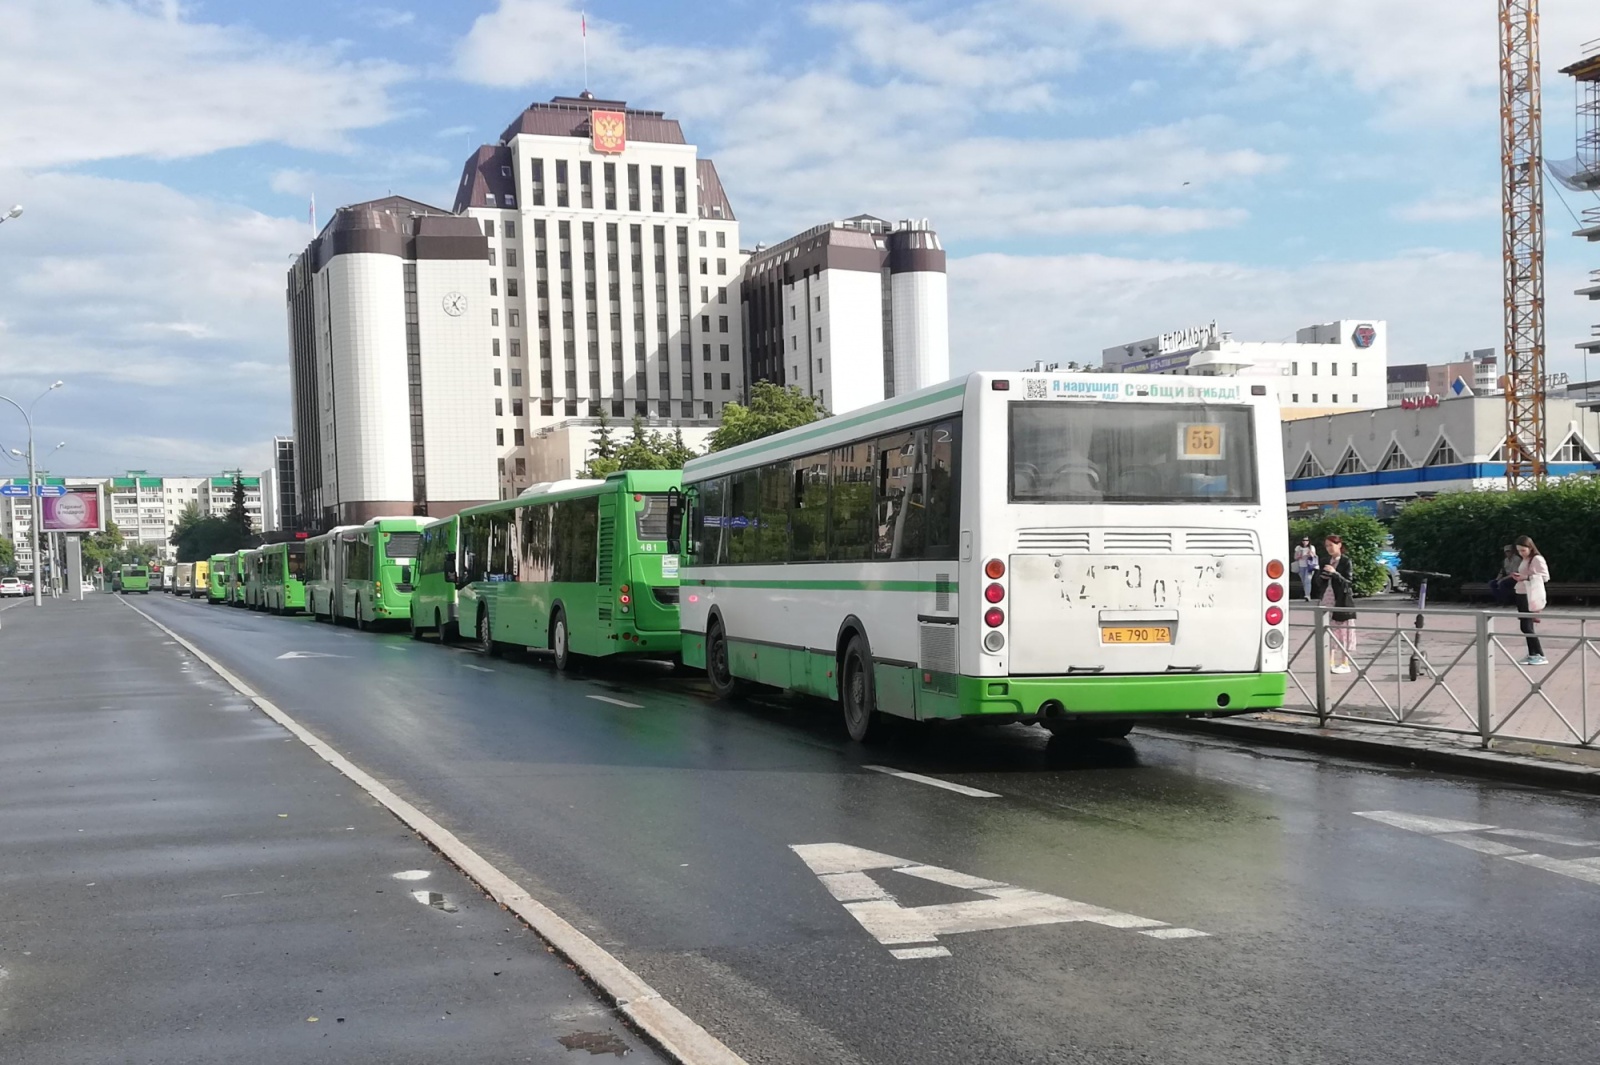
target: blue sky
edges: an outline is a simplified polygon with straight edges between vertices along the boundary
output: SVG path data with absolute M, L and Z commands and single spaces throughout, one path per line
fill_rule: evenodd
M 1351 316 L 1388 319 L 1394 361 L 1429 361 L 1500 342 L 1495 6 L 1482 0 L 1002 0 L 979 4 L 834 1 L 787 3 L 606 0 L 588 5 L 591 88 L 598 94 L 668 111 L 718 164 L 749 245 L 856 212 L 931 219 L 949 248 L 955 369 L 1096 358 L 1102 346 L 1213 319 L 1243 339 L 1279 339 L 1310 323 Z M 290 424 L 282 274 L 308 236 L 307 203 L 314 192 L 322 220 L 335 205 L 394 192 L 448 205 L 465 155 L 501 131 L 528 102 L 582 88 L 578 5 L 564 0 L 433 0 L 419 3 L 0 0 L 8 36 L 0 84 L 0 200 L 26 204 L 24 217 L 0 226 L 0 392 L 27 401 L 58 377 L 69 384 L 39 405 L 40 441 L 67 440 L 53 470 L 98 475 L 135 467 L 174 474 L 266 465 L 268 440 Z M 1573 223 L 1554 192 L 1549 197 L 1549 345 L 1552 368 L 1583 372 L 1572 347 L 1600 312 L 1569 295 L 1600 262 L 1600 252 L 1565 235 Z M 1547 155 L 1572 154 L 1572 85 L 1555 71 L 1600 33 L 1600 16 L 1586 0 L 1544 0 Z M 0 415 L 0 444 L 18 446 L 15 417 Z

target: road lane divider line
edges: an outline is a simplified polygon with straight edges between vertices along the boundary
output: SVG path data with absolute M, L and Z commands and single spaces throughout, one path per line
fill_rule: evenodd
M 603 702 L 626 708 L 637 709 L 643 709 L 643 705 L 601 695 L 587 695 L 589 699 Z
M 747 1065 L 746 1061 L 691 1019 L 618 959 L 544 904 L 451 832 L 327 744 L 189 640 L 124 600 L 126 606 L 174 639 L 244 697 L 409 826 L 495 900 L 527 923 L 542 939 L 573 964 L 625 1016 L 668 1057 L 682 1065 Z
M 1413 832 L 1493 857 L 1497 857 L 1600 886 L 1600 856 L 1563 859 L 1522 850 L 1495 840 L 1484 839 L 1483 835 L 1491 833 L 1592 850 L 1600 846 L 1595 842 L 1546 833 L 1408 814 L 1396 811 L 1355 811 L 1353 815 Z
M 476 665 L 469 663 L 463 663 L 464 667 L 473 670 L 485 673 L 495 673 L 493 669 Z
M 1002 797 L 997 793 L 990 792 L 919 774 L 878 765 L 864 765 L 862 768 L 875 772 L 939 788 L 974 798 L 995 798 Z

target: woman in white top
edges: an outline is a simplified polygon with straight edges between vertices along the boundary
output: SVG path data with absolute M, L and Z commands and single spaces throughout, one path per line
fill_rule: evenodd
M 1519 536 L 1514 544 L 1521 560 L 1516 572 L 1515 594 L 1518 610 L 1523 616 L 1520 621 L 1520 628 L 1526 639 L 1528 654 L 1519 664 L 1533 666 L 1545 665 L 1549 662 L 1542 652 L 1542 646 L 1534 627 L 1539 619 L 1532 616 L 1543 610 L 1546 604 L 1546 584 L 1550 578 L 1550 567 L 1529 536 Z

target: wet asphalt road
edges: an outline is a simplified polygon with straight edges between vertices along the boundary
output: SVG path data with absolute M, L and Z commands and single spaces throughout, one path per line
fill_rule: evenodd
M 777 697 L 717 706 L 694 683 L 643 663 L 559 677 L 539 657 L 489 659 L 392 634 L 372 635 L 153 595 L 135 603 L 205 649 L 302 723 L 425 810 L 615 954 L 751 1063 L 1186 1062 L 1593 1062 L 1600 988 L 1600 869 L 1569 861 L 1600 855 L 1600 808 L 1592 799 L 1175 735 L 1137 731 L 1130 741 L 1061 749 L 1035 728 L 925 730 L 870 750 L 851 746 L 825 705 Z M 899 959 L 840 903 L 791 846 L 839 843 L 930 865 L 1206 934 L 1175 939 L 1083 921 L 940 934 L 949 956 Z M 903 908 L 972 902 L 974 892 L 888 870 L 871 875 Z M 983 799 L 868 770 L 871 763 L 996 793 Z

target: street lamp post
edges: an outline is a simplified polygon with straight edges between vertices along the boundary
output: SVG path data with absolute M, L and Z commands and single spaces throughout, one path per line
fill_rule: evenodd
M 37 482 L 33 425 L 31 416 L 33 406 L 46 395 L 65 384 L 59 380 L 51 385 L 25 409 L 9 397 L 0 395 L 0 400 L 9 403 L 24 417 L 28 434 L 27 456 L 29 465 L 29 488 L 32 518 L 30 532 L 31 551 L 33 562 L 33 589 L 35 606 L 42 606 L 42 591 L 41 587 L 39 535 L 42 518 L 41 499 Z M 13 208 L 11 217 L 19 213 L 19 209 Z
M 23 206 L 19 204 L 11 207 L 4 215 L 0 215 L 0 223 L 19 217 L 23 212 Z

